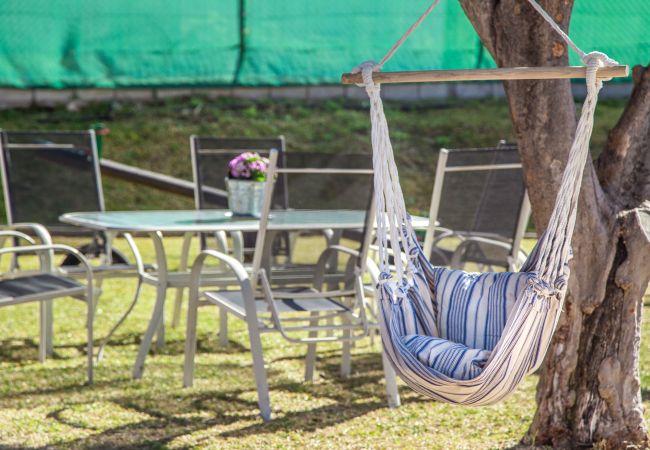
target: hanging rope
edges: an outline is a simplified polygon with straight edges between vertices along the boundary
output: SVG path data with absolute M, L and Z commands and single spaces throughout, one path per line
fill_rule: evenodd
M 561 28 L 551 16 L 534 0 L 528 0 L 529 3 L 540 15 L 562 38 L 580 57 L 584 63 L 585 52 L 580 49 L 572 40 Z
M 387 123 L 380 94 L 380 85 L 373 82 L 372 74 L 382 68 L 438 4 L 440 0 L 435 0 L 398 40 L 378 63 L 367 61 L 352 69 L 353 73 L 362 72 L 363 83 L 370 100 L 370 111 L 372 127 L 371 134 L 375 172 L 374 186 L 377 199 L 377 216 L 380 271 L 390 273 L 388 248 L 392 248 L 396 276 L 400 287 L 398 296 L 403 296 L 411 282 L 411 276 L 414 268 L 412 256 L 417 246 L 400 185 Z M 593 116 L 602 82 L 596 75 L 599 67 L 619 64 L 601 52 L 584 53 L 535 0 L 527 0 L 542 17 L 580 57 L 587 67 L 586 79 L 588 91 L 556 202 L 547 231 L 540 242 L 540 251 L 534 270 L 545 284 L 552 285 L 562 272 L 562 266 L 569 259 L 571 237 L 574 229 L 579 190 L 585 163 L 589 153 L 589 142 L 593 125 Z M 409 256 L 406 268 L 398 256 L 403 252 Z M 389 278 L 385 278 L 383 282 L 388 282 Z
M 592 130 L 594 113 L 602 80 L 597 77 L 599 67 L 618 64 L 600 52 L 583 53 L 533 0 L 527 0 L 580 56 L 586 66 L 587 94 L 549 224 L 520 273 L 501 272 L 476 274 L 432 266 L 416 241 L 406 209 L 378 84 L 373 81 L 373 74 L 383 66 L 438 3 L 434 2 L 389 51 L 379 64 L 369 61 L 357 67 L 370 100 L 370 114 L 379 247 L 380 273 L 377 292 L 380 315 L 379 325 L 385 354 L 401 378 L 415 391 L 440 401 L 475 406 L 495 403 L 512 393 L 523 378 L 540 367 L 559 320 L 566 291 L 571 238 L 575 226 L 578 198 Z M 396 280 L 390 274 L 388 248 L 393 250 Z M 479 304 L 486 305 L 487 311 L 476 308 Z M 402 254 L 407 254 L 406 265 L 402 261 Z
M 419 26 L 424 20 L 433 10 L 436 7 L 440 0 L 435 0 L 425 11 L 398 40 L 385 55 L 380 61 L 377 65 L 375 70 L 381 70 L 385 64 L 385 63 L 389 61 L 396 52 L 408 38 Z

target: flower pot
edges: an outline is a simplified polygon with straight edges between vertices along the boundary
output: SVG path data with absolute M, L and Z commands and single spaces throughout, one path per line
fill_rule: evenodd
M 264 182 L 248 180 L 226 178 L 226 184 L 228 192 L 228 202 L 229 208 L 234 215 L 238 215 L 260 217 L 264 198 Z

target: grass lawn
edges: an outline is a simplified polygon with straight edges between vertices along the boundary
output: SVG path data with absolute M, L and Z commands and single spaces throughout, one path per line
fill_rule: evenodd
M 390 410 L 386 407 L 378 342 L 363 341 L 354 348 L 352 377 L 343 380 L 338 374 L 340 350 L 337 345 L 320 345 L 317 381 L 311 384 L 302 383 L 304 346 L 289 345 L 276 335 L 263 336 L 275 420 L 264 424 L 258 414 L 247 339 L 243 323 L 231 318 L 230 346 L 222 349 L 217 342 L 218 315 L 213 308 L 202 308 L 199 317 L 199 338 L 195 388 L 182 389 L 184 326 L 168 330 L 166 347 L 149 355 L 143 380 L 130 380 L 131 367 L 153 304 L 154 290 L 145 286 L 140 303 L 107 349 L 105 360 L 96 368 L 96 385 L 85 387 L 84 307 L 74 300 L 59 300 L 55 305 L 55 356 L 42 365 L 37 360 L 38 317 L 36 304 L 0 308 L 0 448 L 29 448 L 51 446 L 58 448 L 373 448 L 500 448 L 514 446 L 527 428 L 535 409 L 534 396 L 536 376 L 529 377 L 509 399 L 495 406 L 477 408 L 457 407 L 428 401 L 401 385 L 402 407 Z M 97 340 L 101 339 L 128 304 L 133 290 L 133 281 L 107 281 L 95 322 Z M 642 386 L 650 387 L 650 353 L 643 344 L 641 368 Z M 168 239 L 171 266 L 176 265 L 181 239 Z M 154 252 L 145 238 L 138 241 L 145 257 L 150 259 Z M 168 300 L 166 323 L 170 323 L 172 302 Z M 646 319 L 643 343 L 649 337 L 650 327 Z

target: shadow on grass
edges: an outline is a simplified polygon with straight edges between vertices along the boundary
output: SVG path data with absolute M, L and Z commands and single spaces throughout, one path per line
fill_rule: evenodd
M 84 385 L 85 367 L 45 367 L 37 368 L 38 373 L 11 373 L 11 393 L 0 394 L 0 407 L 33 408 L 37 406 L 55 406 L 46 417 L 68 427 L 90 431 L 91 435 L 63 443 L 60 448 L 159 448 L 182 436 L 213 429 L 208 434 L 214 438 L 237 438 L 299 429 L 308 432 L 332 426 L 367 414 L 378 409 L 387 408 L 380 357 L 376 353 L 354 354 L 353 359 L 353 375 L 347 379 L 340 376 L 340 349 L 319 348 L 317 367 L 320 379 L 315 383 L 300 383 L 273 366 L 305 359 L 303 354 L 267 358 L 271 401 L 275 420 L 265 424 L 259 416 L 254 379 L 251 365 L 227 360 L 212 364 L 197 364 L 197 373 L 203 373 L 202 378 L 218 375 L 232 378 L 238 384 L 212 390 L 181 389 L 182 363 L 150 360 L 151 370 L 164 374 L 178 372 L 178 384 L 175 379 L 167 389 L 151 389 L 156 377 L 135 382 L 130 379 L 130 362 L 128 358 L 111 364 L 110 353 L 104 362 L 97 381 L 92 387 Z M 90 421 L 78 415 L 80 406 L 88 405 L 91 411 L 96 401 L 107 402 L 142 415 L 139 421 L 110 427 L 102 426 L 102 420 Z M 198 353 L 247 354 L 250 350 L 234 341 L 227 347 L 220 347 L 215 337 L 204 338 L 198 341 Z M 184 348 L 183 339 L 169 341 L 160 355 L 182 355 Z M 15 358 L 38 347 L 33 341 L 25 340 L 8 352 Z M 140 337 L 136 333 L 119 336 L 111 346 L 127 347 L 138 343 Z M 408 394 L 408 402 L 424 400 Z M 53 387 L 49 385 L 54 378 L 59 386 Z M 69 345 L 76 348 L 82 345 Z
M 0 360 L 8 362 L 20 363 L 23 364 L 27 362 L 38 362 L 38 343 L 33 339 L 9 339 L 0 341 Z
M 5 362 L 26 363 L 38 362 L 38 341 L 29 338 L 23 339 L 12 339 L 0 341 L 0 360 Z M 55 345 L 53 354 L 47 359 L 64 360 L 69 360 L 77 358 L 80 355 L 86 355 L 86 343 L 75 344 Z M 77 351 L 79 355 L 63 355 L 56 349 L 60 350 L 69 349 L 73 349 Z
M 386 407 L 381 361 L 377 354 L 356 355 L 353 359 L 354 374 L 348 378 L 341 378 L 339 374 L 340 354 L 319 353 L 319 368 L 323 382 L 302 383 L 289 379 L 271 367 L 269 373 L 272 407 L 275 399 L 285 397 L 281 407 L 274 407 L 274 420 L 266 424 L 260 419 L 251 367 L 229 365 L 227 370 L 239 372 L 236 378 L 250 380 L 250 387 L 204 391 L 180 388 L 172 389 L 153 395 L 145 390 L 126 395 L 120 385 L 129 386 L 128 374 L 124 379 L 98 383 L 88 390 L 113 388 L 120 394 L 101 399 L 145 416 L 143 420 L 106 429 L 68 415 L 67 411 L 80 405 L 91 404 L 97 400 L 64 402 L 47 417 L 69 427 L 91 431 L 92 435 L 67 442 L 61 447 L 82 448 L 160 448 L 179 437 L 217 427 L 211 436 L 226 439 L 294 430 L 311 431 L 335 425 Z M 39 389 L 17 395 L 59 396 L 63 398 L 72 393 L 79 394 L 81 387 L 77 384 L 67 384 L 55 389 Z M 320 400 L 321 405 L 314 407 L 287 402 L 286 397 L 296 394 Z M 409 395 L 409 401 L 426 401 Z M 61 369 L 56 369 L 58 376 Z
M 248 348 L 237 341 L 229 340 L 228 346 L 221 346 L 218 342 L 218 337 L 216 335 L 206 338 L 197 339 L 197 345 L 196 354 L 210 353 L 231 354 L 248 352 Z M 185 339 L 180 339 L 166 340 L 163 348 L 159 349 L 156 347 L 155 340 L 149 353 L 151 355 L 164 355 L 169 356 L 184 355 Z M 139 346 L 142 340 L 142 334 L 136 333 L 114 335 L 106 347 L 107 351 L 110 351 L 111 347 L 120 348 L 135 346 Z M 103 337 L 97 339 L 96 342 L 103 342 Z

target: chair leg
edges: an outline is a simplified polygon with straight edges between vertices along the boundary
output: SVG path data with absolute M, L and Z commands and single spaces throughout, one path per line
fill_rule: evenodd
M 143 373 L 145 360 L 153 341 L 154 334 L 157 332 L 164 317 L 164 308 L 166 288 L 160 284 L 157 288 L 157 296 L 153 312 L 142 342 L 141 342 L 136 360 L 133 369 L 132 375 L 134 379 L 140 379 Z
M 386 390 L 388 405 L 391 408 L 395 408 L 399 407 L 401 403 L 397 386 L 396 374 L 390 362 L 382 350 L 382 361 L 386 385 Z
M 86 320 L 87 324 L 87 366 L 88 364 L 87 372 L 87 376 L 88 384 L 92 386 L 94 379 L 94 341 L 93 343 L 94 335 L 94 310 L 95 306 L 94 301 L 91 294 L 91 298 L 87 298 L 87 316 Z
M 54 351 L 53 346 L 53 301 L 49 301 L 45 302 L 46 320 L 46 345 L 45 347 L 46 351 L 46 355 L 49 357 L 53 356 Z
M 41 301 L 39 304 L 39 343 L 38 356 L 39 362 L 44 362 L 49 355 L 51 355 L 52 339 L 51 327 L 52 321 L 52 315 L 51 302 L 47 301 Z
M 221 307 L 219 310 L 220 319 L 219 338 L 219 342 L 220 346 L 226 347 L 229 343 L 228 336 L 228 313 L 226 308 Z
M 334 324 L 334 319 L 333 317 L 326 319 L 326 324 L 329 326 L 333 326 Z M 330 329 L 328 331 L 327 329 L 326 336 L 329 337 L 333 337 L 334 335 L 334 330 Z M 335 287 L 334 289 L 336 289 Z
M 172 320 L 171 327 L 175 329 L 179 325 L 181 317 L 182 304 L 184 289 L 182 288 L 177 288 Z
M 261 415 L 264 421 L 271 421 L 271 411 L 269 389 L 266 371 L 264 364 L 262 344 L 256 314 L 247 314 L 246 318 L 248 329 L 253 361 L 253 369 L 258 395 L 258 403 Z
M 163 349 L 165 345 L 165 333 L 164 310 L 160 322 L 156 332 L 156 349 L 159 350 Z
M 185 346 L 184 357 L 184 366 L 183 387 L 193 387 L 194 376 L 195 358 L 197 339 L 197 325 L 198 303 L 198 296 L 190 290 L 188 303 Z
M 351 373 L 351 354 L 352 342 L 349 340 L 343 340 L 342 343 L 342 349 L 341 372 L 341 376 L 345 378 L 349 377 Z M 351 330 L 343 330 L 343 337 L 349 339 L 351 336 Z M 350 322 L 348 316 L 343 316 L 342 320 L 344 324 L 348 324 Z
M 313 382 L 314 378 L 316 357 L 317 343 L 311 343 L 307 345 L 307 352 L 305 360 L 305 382 Z M 309 326 L 318 326 L 318 319 L 313 319 L 309 321 Z M 317 337 L 317 331 L 309 331 L 308 338 L 313 338 Z M 312 312 L 310 316 L 318 318 L 318 312 Z
M 165 341 L 166 327 L 164 317 L 164 308 L 163 310 L 160 323 L 157 330 L 156 341 L 156 350 L 162 350 L 165 345 Z M 166 296 L 166 289 L 165 292 L 162 296 Z

